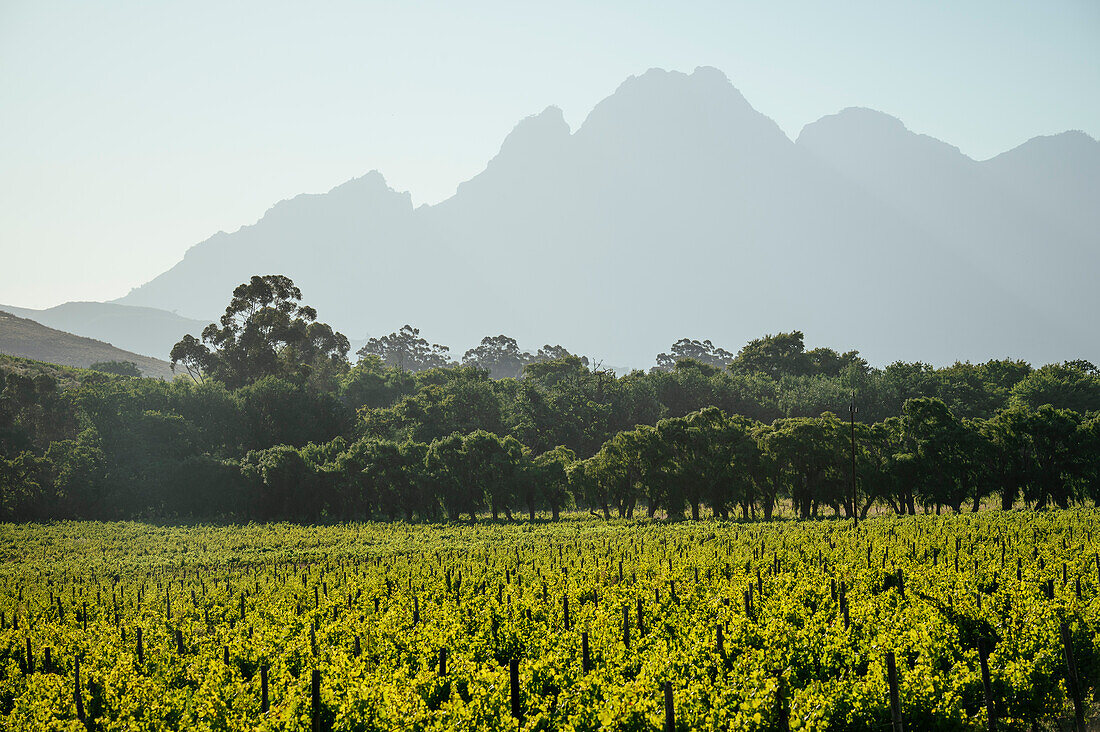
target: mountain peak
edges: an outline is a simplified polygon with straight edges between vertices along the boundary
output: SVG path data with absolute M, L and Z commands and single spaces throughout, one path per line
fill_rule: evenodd
M 259 222 L 270 223 L 274 220 L 281 220 L 287 216 L 295 217 L 303 214 L 312 215 L 326 215 L 330 212 L 337 211 L 344 215 L 352 211 L 366 211 L 398 213 L 412 210 L 411 193 L 396 191 L 389 186 L 379 171 L 373 170 L 365 174 L 348 180 L 332 188 L 326 193 L 304 193 L 279 202 L 267 211 Z
M 330 189 L 329 194 L 346 195 L 369 195 L 377 193 L 394 192 L 388 185 L 382 173 L 377 170 L 371 170 L 365 174 L 348 180 Z
M 803 134 L 810 128 L 814 128 L 824 125 L 844 125 L 876 130 L 898 134 L 902 134 L 910 132 L 899 118 L 884 112 L 870 108 L 853 106 L 845 108 L 834 114 L 823 117 L 816 122 L 809 124 L 803 130 Z
M 877 110 L 860 107 L 848 107 L 835 114 L 826 116 L 805 126 L 796 140 L 797 144 L 827 158 L 852 152 L 863 155 L 895 157 L 899 155 L 910 156 L 935 156 L 949 158 L 965 158 L 958 148 L 935 138 L 909 130 L 899 118 Z
M 601 140 L 609 143 L 632 139 L 635 145 L 652 145 L 658 142 L 690 143 L 705 146 L 709 144 L 768 144 L 789 145 L 790 141 L 774 121 L 754 109 L 723 72 L 712 67 L 700 66 L 690 74 L 654 68 L 625 80 L 614 93 L 596 105 L 575 134 L 582 139 Z
M 561 109 L 556 106 L 549 106 L 540 113 L 526 117 L 517 124 L 502 143 L 500 152 L 497 157 L 519 155 L 524 157 L 549 145 L 556 145 L 570 136 L 570 129 L 565 120 Z
M 597 116 L 601 109 L 615 108 L 615 102 L 660 104 L 667 103 L 683 103 L 691 100 L 708 102 L 710 106 L 719 102 L 746 111 L 756 112 L 723 72 L 713 67 L 699 66 L 690 75 L 680 71 L 651 68 L 642 74 L 631 76 L 622 82 L 612 95 L 595 106 L 585 123 Z
M 1033 137 L 1020 145 L 995 157 L 1010 157 L 1033 154 L 1044 155 L 1080 155 L 1093 156 L 1100 155 L 1100 143 L 1086 133 L 1080 130 L 1069 130 L 1061 133 Z

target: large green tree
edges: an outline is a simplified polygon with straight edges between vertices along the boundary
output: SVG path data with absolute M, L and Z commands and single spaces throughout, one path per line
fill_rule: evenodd
M 326 324 L 316 321 L 317 313 L 311 306 L 301 304 L 302 294 L 290 278 L 280 275 L 252 276 L 250 282 L 239 285 L 219 322 L 204 327 L 201 341 L 188 334 L 173 347 L 170 355 L 173 370 L 181 363 L 190 376 L 199 382 L 211 377 L 234 389 L 267 376 L 278 376 L 303 382 L 309 380 L 317 384 L 328 384 L 347 369 L 347 353 L 350 347 L 347 338 Z

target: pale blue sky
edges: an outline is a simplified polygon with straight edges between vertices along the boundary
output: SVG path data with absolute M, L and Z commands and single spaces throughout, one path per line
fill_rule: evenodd
M 0 2 L 0 303 L 43 308 L 68 300 L 115 298 L 174 264 L 189 246 L 214 233 L 254 222 L 272 203 L 299 193 L 323 191 L 371 169 L 380 169 L 394 188 L 411 191 L 416 203 L 439 201 L 483 167 L 518 119 L 557 104 L 573 128 L 626 77 L 656 67 L 690 71 L 701 64 L 719 67 L 754 105 L 795 138 L 803 125 L 847 106 L 869 106 L 900 117 L 910 129 L 943 139 L 981 160 L 1036 136 L 1075 128 L 1100 137 L 1100 3 L 1095 0 L 944 2 L 882 0 L 850 2 L 360 2 L 9 2 Z

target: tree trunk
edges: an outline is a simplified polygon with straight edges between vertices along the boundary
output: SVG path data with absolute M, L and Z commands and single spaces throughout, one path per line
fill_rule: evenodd
M 691 504 L 692 521 L 698 521 L 700 518 L 700 509 L 698 501 L 693 501 Z

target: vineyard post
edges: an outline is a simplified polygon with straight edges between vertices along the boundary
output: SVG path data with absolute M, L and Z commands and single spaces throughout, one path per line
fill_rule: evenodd
M 136 649 L 139 665 L 144 665 L 143 633 L 142 628 L 138 627 L 136 630 Z
M 570 619 L 569 608 L 568 595 L 563 596 L 563 612 L 564 626 L 567 633 L 570 629 Z
M 268 666 L 265 662 L 260 668 L 261 684 L 261 713 L 267 713 L 269 709 L 268 682 Z
M 74 679 L 74 697 L 77 717 L 81 722 L 85 722 L 85 713 L 81 694 L 80 671 L 80 661 L 78 656 L 75 660 Z
M 1070 630 L 1066 623 L 1062 623 L 1060 630 L 1064 649 L 1064 654 L 1067 670 L 1067 680 L 1074 707 L 1076 732 L 1084 732 L 1085 728 L 1084 721 L 1084 713 L 1078 674 L 1072 647 L 1072 638 Z
M 51 647 L 46 646 L 44 650 L 43 668 L 42 669 L 44 673 L 50 673 L 50 669 L 52 668 Z
M 34 667 L 34 661 L 32 647 L 32 643 L 29 635 L 26 639 L 26 674 L 30 674 L 33 673 Z
M 623 642 L 626 649 L 630 649 L 630 629 L 629 606 L 625 605 L 623 607 Z
M 223 646 L 223 661 L 224 665 L 228 667 L 230 663 L 229 654 L 229 646 Z
M 903 732 L 903 726 L 895 656 L 894 651 L 887 651 L 886 656 L 887 673 L 889 688 L 891 713 L 892 727 L 892 732 Z
M 987 727 L 990 732 L 995 732 L 996 724 L 995 711 L 988 660 L 989 651 L 985 638 L 979 638 L 978 643 L 979 658 L 982 677 L 983 687 L 987 711 Z
M 447 656 L 448 654 L 446 646 L 439 649 L 438 662 L 438 674 L 442 677 L 447 675 Z
M 183 655 L 184 651 L 182 631 L 178 627 L 175 631 L 175 639 L 177 648 L 177 652 L 179 655 Z
M 360 635 L 355 635 L 354 640 L 353 653 L 356 658 L 361 655 L 361 646 Z
M 582 671 L 586 673 L 591 670 L 591 665 L 589 643 L 588 633 L 586 631 L 581 633 L 582 649 Z
M 313 668 L 311 680 L 311 732 L 321 732 L 320 707 L 320 671 Z
M 510 691 L 511 703 L 511 714 L 522 726 L 523 720 L 523 714 L 520 701 L 519 679 L 518 668 L 519 666 L 518 659 L 513 658 L 509 662 Z
M 663 686 L 664 698 L 664 709 L 665 713 L 664 728 L 665 732 L 675 732 L 675 718 L 673 696 L 671 681 L 665 681 Z

